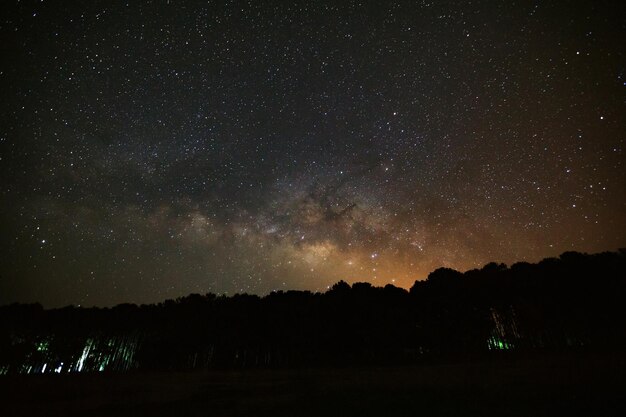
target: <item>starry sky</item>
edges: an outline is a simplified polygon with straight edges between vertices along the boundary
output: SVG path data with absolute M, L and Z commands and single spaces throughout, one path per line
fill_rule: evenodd
M 626 247 L 626 64 L 624 11 L 617 1 L 562 2 L 526 1 L 303 2 L 71 1 L 4 1 L 0 22 L 0 303 L 39 301 L 46 307 L 154 302 L 198 292 L 266 294 L 272 290 L 300 289 L 323 291 L 339 280 L 406 287 L 442 265 L 464 271 L 491 262 L 536 261 L 569 250 L 595 252 Z

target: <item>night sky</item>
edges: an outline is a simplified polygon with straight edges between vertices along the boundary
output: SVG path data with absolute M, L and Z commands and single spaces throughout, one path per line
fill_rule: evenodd
M 49 308 L 69 304 L 88 306 L 153 302 L 197 292 L 266 294 L 273 290 L 302 289 L 322 291 L 340 279 L 408 287 L 441 265 L 464 271 L 490 262 L 536 261 L 569 250 L 596 252 L 626 247 L 626 19 L 618 1 L 598 2 L 425 1 L 407 2 L 256 2 L 40 1 L 3 2 L 0 22 L 0 303 L 39 301 Z

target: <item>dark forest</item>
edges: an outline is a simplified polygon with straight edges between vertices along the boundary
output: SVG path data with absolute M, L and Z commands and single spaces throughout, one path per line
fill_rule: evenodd
M 494 263 L 463 273 L 447 268 L 436 269 L 425 281 L 416 281 L 409 291 L 390 285 L 375 287 L 368 283 L 339 282 L 324 294 L 301 291 L 273 292 L 263 297 L 245 294 L 226 296 L 192 294 L 188 296 L 151 305 L 122 304 L 112 308 L 79 308 L 71 306 L 46 311 L 38 304 L 12 304 L 0 308 L 0 374 L 56 373 L 103 371 L 321 367 L 328 366 L 398 365 L 434 360 L 441 357 L 465 359 L 487 355 L 528 354 L 535 352 L 598 351 L 602 352 L 623 350 L 626 345 L 626 311 L 623 304 L 626 291 L 626 250 L 591 255 L 572 252 L 563 253 L 559 258 L 547 258 L 536 264 L 521 262 L 510 266 Z

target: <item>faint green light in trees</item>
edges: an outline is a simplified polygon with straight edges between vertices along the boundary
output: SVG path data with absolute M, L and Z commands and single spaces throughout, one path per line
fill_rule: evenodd
M 39 352 L 44 352 L 48 351 L 49 347 L 49 342 L 48 340 L 44 340 L 37 343 L 36 350 Z
M 498 337 L 494 336 L 490 337 L 487 342 L 488 348 L 490 350 L 496 349 L 497 350 L 508 350 L 513 348 L 512 344 Z

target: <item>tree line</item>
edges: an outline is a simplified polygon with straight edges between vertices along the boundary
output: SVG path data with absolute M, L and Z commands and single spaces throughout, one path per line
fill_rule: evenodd
M 45 311 L 39 304 L 16 304 L 0 307 L 0 374 L 27 373 L 227 368 L 343 366 L 375 364 L 402 364 L 442 357 L 461 357 L 497 354 L 504 351 L 520 353 L 541 351 L 592 350 L 619 350 L 626 347 L 626 250 L 588 255 L 570 251 L 534 264 L 522 262 L 509 266 L 493 263 L 463 273 L 447 268 L 439 268 L 407 290 L 390 285 L 379 288 L 363 282 L 351 284 L 341 281 L 324 293 L 301 291 L 276 291 L 263 297 L 246 294 L 226 296 L 192 294 L 178 299 L 150 305 L 122 304 L 112 308 L 78 308 L 73 306 Z

